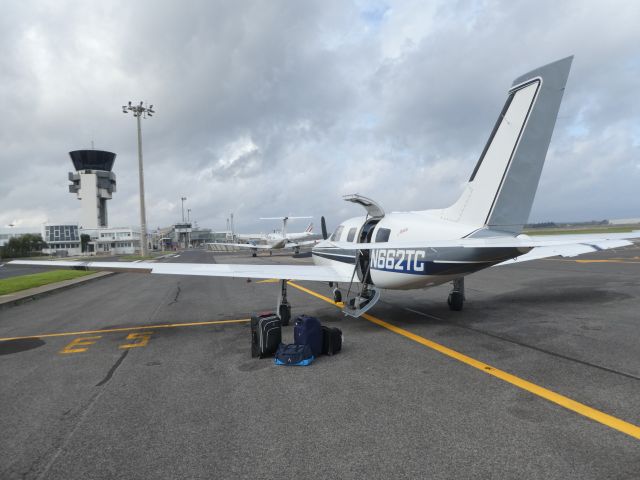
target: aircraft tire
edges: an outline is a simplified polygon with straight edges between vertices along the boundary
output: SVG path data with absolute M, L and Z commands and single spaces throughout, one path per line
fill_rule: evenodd
M 279 308 L 279 316 L 282 322 L 283 327 L 284 326 L 288 326 L 291 318 L 291 306 L 286 304 L 281 304 Z
M 339 289 L 335 289 L 333 293 L 333 299 L 335 303 L 343 302 L 342 301 L 342 295 L 340 290 Z
M 464 298 L 462 293 L 458 292 L 451 292 L 448 297 L 448 303 L 450 310 L 455 311 L 461 311 L 463 308 Z

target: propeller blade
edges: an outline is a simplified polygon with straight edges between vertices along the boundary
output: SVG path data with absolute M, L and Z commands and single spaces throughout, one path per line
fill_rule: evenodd
M 325 218 L 323 215 L 321 218 L 321 226 L 322 236 L 325 241 L 328 237 Z

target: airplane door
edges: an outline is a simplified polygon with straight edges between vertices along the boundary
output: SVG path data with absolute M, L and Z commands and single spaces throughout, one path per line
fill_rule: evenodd
M 357 274 L 360 281 L 368 284 L 372 284 L 369 266 L 370 258 L 370 250 L 359 250 L 359 253 L 357 257 Z M 380 220 L 374 218 L 366 221 L 361 230 L 358 242 L 361 243 L 370 243 L 372 238 L 374 229 Z

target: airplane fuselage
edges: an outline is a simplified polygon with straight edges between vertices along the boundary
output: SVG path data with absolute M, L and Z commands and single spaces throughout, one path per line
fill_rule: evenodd
M 250 243 L 255 242 L 268 245 L 273 249 L 283 249 L 287 243 L 295 243 L 295 241 L 310 237 L 314 233 L 308 232 L 301 232 L 299 233 L 289 233 L 284 236 L 280 233 L 259 234 L 249 235 L 239 235 L 238 238 L 249 242 Z
M 523 249 L 498 247 L 481 249 L 460 247 L 426 248 L 397 248 L 399 242 L 408 243 L 456 240 L 484 231 L 481 227 L 452 222 L 441 218 L 442 210 L 432 210 L 417 212 L 393 212 L 377 220 L 362 216 L 349 219 L 343 222 L 329 239 L 321 242 L 312 249 L 313 262 L 318 265 L 341 265 L 354 271 L 354 281 L 362 281 L 383 289 L 407 289 L 422 288 L 442 284 L 516 257 L 528 251 Z M 397 247 L 365 250 L 338 248 L 332 242 L 370 243 L 390 242 Z

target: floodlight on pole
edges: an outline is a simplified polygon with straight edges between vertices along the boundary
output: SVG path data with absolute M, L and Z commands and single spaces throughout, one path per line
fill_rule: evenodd
M 152 117 L 155 112 L 152 105 L 146 107 L 142 101 L 137 105 L 133 105 L 130 100 L 127 105 L 123 105 L 122 110 L 124 114 L 132 112 L 137 121 L 138 147 L 139 173 L 140 216 L 141 230 L 140 235 L 141 255 L 145 257 L 148 253 L 147 243 L 146 220 L 144 185 L 143 158 L 142 151 L 141 126 L 140 118 Z

